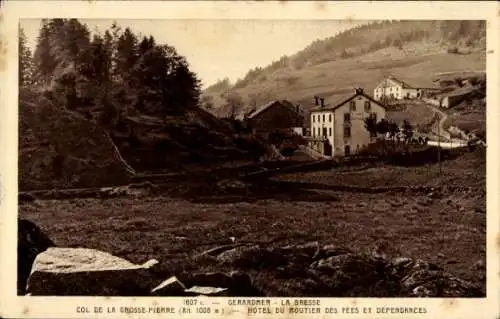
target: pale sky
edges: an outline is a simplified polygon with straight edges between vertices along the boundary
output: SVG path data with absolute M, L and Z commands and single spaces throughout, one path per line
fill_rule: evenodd
M 340 31 L 364 22 L 362 21 L 330 20 L 191 20 L 127 20 L 115 20 L 121 28 L 130 27 L 133 32 L 145 35 L 153 35 L 157 42 L 163 44 L 167 43 L 175 47 L 180 54 L 186 57 L 190 65 L 191 70 L 197 74 L 205 87 L 214 83 L 219 79 L 227 77 L 233 82 L 239 78 L 243 77 L 249 69 L 258 66 L 265 66 L 284 55 L 290 55 L 299 51 L 315 40 L 333 36 Z M 24 30 L 32 49 L 39 31 L 41 20 L 37 19 L 22 19 L 20 23 Z M 102 33 L 111 26 L 113 20 L 93 19 L 79 19 L 92 30 L 98 29 Z

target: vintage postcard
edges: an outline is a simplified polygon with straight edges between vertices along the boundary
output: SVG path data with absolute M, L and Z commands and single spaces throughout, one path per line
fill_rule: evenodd
M 11 318 L 401 318 L 499 318 L 499 142 L 499 6 L 497 2 L 433 2 L 219 1 L 4 1 L 1 5 L 1 100 L 0 133 L 1 219 L 0 316 Z

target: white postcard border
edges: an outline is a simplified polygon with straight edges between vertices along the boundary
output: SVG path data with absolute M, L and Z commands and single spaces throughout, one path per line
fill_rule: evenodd
M 1 267 L 0 276 L 0 314 L 7 317 L 50 318 L 146 317 L 119 313 L 115 315 L 92 313 L 79 313 L 75 310 L 80 306 L 95 307 L 143 305 L 147 307 L 155 305 L 181 308 L 184 298 L 170 298 L 136 297 L 132 298 L 74 297 L 16 297 L 16 266 L 17 158 L 18 125 L 17 120 L 17 41 L 18 19 L 30 18 L 70 17 L 77 18 L 138 19 L 350 19 L 354 20 L 397 19 L 487 19 L 487 139 L 488 143 L 487 168 L 487 298 L 420 299 L 416 298 L 321 298 L 321 307 L 347 307 L 355 305 L 360 308 L 367 307 L 425 307 L 427 313 L 418 315 L 404 315 L 404 317 L 453 318 L 496 318 L 499 314 L 500 288 L 499 284 L 500 268 L 499 198 L 498 193 L 500 180 L 498 142 L 500 122 L 498 108 L 500 90 L 499 71 L 500 31 L 498 2 L 490 1 L 437 2 L 432 1 L 410 2 L 342 2 L 332 3 L 299 1 L 259 2 L 161 1 L 8 1 L 3 4 L 1 25 L 4 50 L 0 52 L 0 67 L 1 77 L 0 143 L 2 150 L 0 158 L 1 213 L 0 236 Z M 234 318 L 248 318 L 245 307 L 239 307 L 240 312 L 229 314 L 228 298 L 197 298 L 206 304 L 217 302 L 226 310 L 225 315 Z M 331 317 L 376 318 L 394 317 L 398 315 L 370 313 L 372 314 L 347 315 L 337 314 Z M 282 315 L 274 314 L 268 317 L 316 318 L 318 316 Z M 211 318 L 216 316 L 191 314 L 188 318 Z M 295 298 L 267 298 L 272 302 Z M 322 318 L 329 317 L 323 313 Z

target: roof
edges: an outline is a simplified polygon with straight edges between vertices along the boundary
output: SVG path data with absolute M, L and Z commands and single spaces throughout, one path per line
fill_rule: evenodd
M 362 96 L 366 98 L 373 103 L 374 103 L 380 106 L 386 110 L 387 110 L 386 106 L 382 105 L 381 103 L 377 101 L 367 94 L 363 92 L 356 92 L 356 93 L 349 96 L 342 96 L 337 99 L 336 98 L 336 102 L 332 103 L 330 107 L 329 104 L 328 104 L 323 107 L 316 107 L 312 109 L 311 108 L 311 112 L 325 111 L 326 110 L 333 111 L 338 108 L 342 106 L 346 103 L 358 96 Z
M 376 87 L 378 87 L 385 81 L 390 80 L 400 85 L 404 88 L 407 89 L 428 88 L 437 88 L 436 84 L 432 79 L 412 78 L 404 78 L 404 81 L 401 76 L 396 77 L 392 75 L 391 75 L 387 77 Z M 408 84 L 412 82 L 412 85 Z
M 409 89 L 413 88 L 413 87 L 404 81 L 400 79 L 393 76 L 390 76 L 386 79 L 391 80 L 402 86 L 404 88 Z
M 248 113 L 248 118 L 253 118 L 258 115 L 260 114 L 274 105 L 278 103 L 295 111 L 295 108 L 294 108 L 292 103 L 288 101 L 284 100 L 275 100 L 261 106 L 254 111 L 249 114 Z

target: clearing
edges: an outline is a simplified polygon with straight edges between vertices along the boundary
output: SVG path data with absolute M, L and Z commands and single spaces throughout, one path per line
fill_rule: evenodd
M 437 164 L 409 168 L 375 164 L 368 164 L 321 171 L 292 173 L 261 181 L 263 188 L 269 184 L 278 183 L 280 191 L 260 197 L 246 196 L 210 199 L 192 195 L 183 197 L 164 194 L 142 197 L 121 197 L 110 199 L 35 200 L 29 203 L 20 203 L 19 216 L 35 222 L 58 246 L 93 248 L 103 250 L 137 263 L 142 263 L 152 258 L 160 260 L 162 273 L 166 276 L 180 272 L 216 270 L 214 266 L 193 260 L 194 255 L 208 249 L 231 242 L 233 236 L 236 243 L 245 242 L 263 243 L 269 247 L 317 241 L 321 244 L 345 245 L 356 252 L 381 247 L 390 255 L 420 258 L 437 264 L 458 277 L 475 282 L 485 287 L 485 274 L 477 270 L 477 265 L 485 262 L 486 223 L 485 182 L 485 152 L 474 152 L 443 163 L 441 175 Z M 250 270 L 249 274 L 255 286 L 269 296 L 286 295 L 303 296 L 309 294 L 290 283 L 297 278 L 279 278 L 270 273 L 261 273 Z M 338 185 L 363 187 L 384 186 L 421 186 L 436 187 L 436 191 L 430 193 L 419 191 L 404 192 L 387 189 L 383 194 L 339 190 Z

